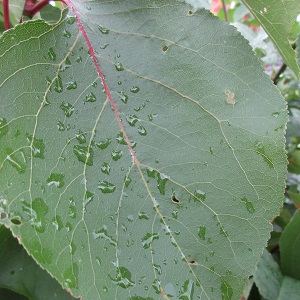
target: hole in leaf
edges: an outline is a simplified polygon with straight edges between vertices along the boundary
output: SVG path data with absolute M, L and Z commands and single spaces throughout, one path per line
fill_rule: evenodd
M 171 198 L 172 201 L 176 203 L 179 203 L 180 202 L 179 198 L 178 200 L 174 194 Z
M 12 219 L 10 220 L 12 224 L 13 223 L 15 225 L 21 225 L 22 223 L 20 219 L 14 218 L 16 219 Z
M 188 13 L 188 15 L 193 15 L 193 11 L 191 10 L 189 10 Z
M 197 265 L 197 261 L 193 260 L 187 260 L 187 262 L 188 264 Z
M 169 47 L 165 45 L 165 46 L 162 47 L 162 51 L 165 52 L 167 52 L 169 48 Z
M 0 215 L 0 219 L 4 219 L 7 218 L 7 214 L 4 212 L 3 211 Z

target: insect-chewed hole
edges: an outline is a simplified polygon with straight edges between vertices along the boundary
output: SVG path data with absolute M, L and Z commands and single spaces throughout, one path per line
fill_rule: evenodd
M 167 52 L 169 48 L 166 44 L 165 46 L 162 47 L 162 51 L 165 52 Z
M 7 214 L 5 212 L 1 212 L 0 217 L 0 219 L 6 219 L 7 218 Z
M 187 260 L 187 262 L 188 264 L 197 265 L 197 261 L 193 260 Z
M 175 195 L 172 195 L 171 200 L 176 203 L 179 203 L 180 201 L 178 198 L 177 199 Z
M 15 225 L 21 225 L 22 223 L 20 219 L 15 218 L 10 220 L 12 224 L 13 223 Z

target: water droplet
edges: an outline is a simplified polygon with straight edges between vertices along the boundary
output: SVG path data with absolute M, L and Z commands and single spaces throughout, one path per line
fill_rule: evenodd
M 86 210 L 86 206 L 93 201 L 94 197 L 94 193 L 91 192 L 87 190 L 85 193 L 85 195 L 83 205 Z
M 101 33 L 106 35 L 109 34 L 109 29 L 99 25 L 98 28 L 98 29 Z
M 125 186 L 127 189 L 129 185 L 132 181 L 132 180 L 128 175 L 125 179 Z
M 19 174 L 21 174 L 25 172 L 26 170 L 26 164 L 27 164 L 25 156 L 23 151 L 21 150 L 14 153 L 12 149 L 7 149 L 8 153 L 6 157 L 6 159 L 10 165 L 16 169 Z
M 214 151 L 213 153 L 213 149 L 214 148 L 210 147 L 210 154 L 213 155 Z
M 116 187 L 115 185 L 109 182 L 105 181 L 101 181 L 99 184 L 98 188 L 103 192 L 101 193 L 113 193 L 115 191 Z
M 59 74 L 56 79 L 55 77 L 54 84 L 54 90 L 58 93 L 64 92 L 63 91 L 63 87 L 62 80 Z
M 148 220 L 149 218 L 149 216 L 144 212 L 139 212 L 138 217 L 139 219 L 143 219 Z
M 140 89 L 138 86 L 134 86 L 129 90 L 133 93 L 137 93 L 141 90 Z
M 88 165 L 88 166 L 92 166 L 93 164 L 93 149 L 89 147 L 86 146 L 74 145 L 73 149 L 73 153 L 77 156 L 78 160 Z
M 87 11 L 88 10 L 91 10 L 91 6 L 86 6 Z
M 138 131 L 139 134 L 143 136 L 146 136 L 147 135 L 147 131 L 146 131 L 145 127 L 141 126 L 139 126 Z
M 122 156 L 123 153 L 122 150 L 114 150 L 113 152 L 112 150 L 111 156 L 114 161 L 115 161 L 119 160 Z
M 206 197 L 206 193 L 202 191 L 199 189 L 197 189 L 194 193 L 194 200 L 197 201 L 204 202 Z
M 69 211 L 68 216 L 72 218 L 73 219 L 77 218 L 76 217 L 77 212 L 76 211 L 76 205 L 75 201 L 73 197 L 70 197 L 69 202 Z
M 188 300 L 189 299 L 193 299 L 194 293 L 194 282 L 188 279 L 187 279 L 180 288 L 179 291 L 179 299 L 184 299 Z
M 42 139 L 33 138 L 33 136 L 28 134 L 26 134 L 28 143 L 31 144 L 32 152 L 33 157 L 35 157 L 43 159 L 46 157 L 44 157 L 45 149 L 45 145 Z
M 49 48 L 48 53 L 48 57 L 53 61 L 57 60 L 56 59 L 56 54 L 53 49 L 54 48 Z
M 121 85 L 123 83 L 120 81 L 118 81 L 118 85 Z
M 173 218 L 176 219 L 178 218 L 178 211 L 177 210 L 173 210 L 172 213 Z
M 126 217 L 129 222 L 132 222 L 134 220 L 134 216 L 133 215 L 129 215 Z
M 76 263 L 73 263 L 71 267 L 66 270 L 63 275 L 65 281 L 64 283 L 67 288 L 77 288 L 77 283 L 78 271 L 78 267 Z
M 115 65 L 116 70 L 119 71 L 123 71 L 124 69 L 123 65 L 121 63 L 117 62 Z
M 135 126 L 135 125 L 139 120 L 137 116 L 135 115 L 127 115 L 126 118 L 127 121 L 130 126 Z
M 278 117 L 280 113 L 279 112 L 275 112 L 271 114 L 273 115 L 272 116 L 276 118 Z
M 228 300 L 226 299 L 231 300 L 233 295 L 233 290 L 231 286 L 229 285 L 225 279 L 221 277 L 222 282 L 221 285 L 221 289 L 222 299 L 226 300 Z
M 205 240 L 206 227 L 204 226 L 200 226 L 198 230 L 198 235 L 200 239 Z
M 76 20 L 77 19 L 73 16 L 69 17 L 68 17 L 66 21 L 69 25 L 72 25 Z
M 87 102 L 96 102 L 97 99 L 96 98 L 95 94 L 93 92 L 89 92 L 88 95 L 86 95 L 84 103 Z
M 161 294 L 161 283 L 159 279 L 155 279 L 152 284 L 153 289 L 155 290 L 156 294 Z
M 65 130 L 65 126 L 63 122 L 59 121 L 58 120 L 57 127 L 59 131 L 64 131 Z
M 6 135 L 8 131 L 8 127 L 7 122 L 5 118 L 1 118 L 0 116 L 0 139 L 5 135 Z
M 162 173 L 158 173 L 157 176 L 157 186 L 160 193 L 160 194 L 165 195 L 165 187 L 167 180 L 168 182 L 169 177 L 165 175 Z
M 63 32 L 63 36 L 69 38 L 71 37 L 71 33 L 69 31 L 65 30 Z
M 157 233 L 147 233 L 142 239 L 142 245 L 144 249 L 145 249 L 149 248 L 151 243 L 155 240 L 158 240 L 159 238 L 159 234 Z
M 119 100 L 120 100 L 125 104 L 127 104 L 128 100 L 128 96 L 122 92 L 117 93 L 118 97 L 119 95 Z
M 162 274 L 162 270 L 160 265 L 154 264 L 153 265 L 153 266 L 158 275 L 161 275 Z
M 78 132 L 80 133 L 75 135 L 75 136 L 77 140 L 80 144 L 82 144 L 86 143 L 86 133 L 84 133 L 80 131 Z
M 257 141 L 256 142 L 254 147 L 256 152 L 261 155 L 264 161 L 268 164 L 269 168 L 273 169 L 274 167 L 274 165 L 272 161 L 266 154 L 265 148 L 261 142 Z
M 105 225 L 103 225 L 103 228 L 93 232 L 93 235 L 94 239 L 99 239 L 99 238 L 103 239 L 102 238 L 108 241 L 111 245 L 116 246 L 117 246 L 117 244 L 116 240 L 112 238 L 112 237 L 108 235 L 107 228 L 107 226 Z
M 54 186 L 58 188 L 60 188 L 64 186 L 64 176 L 63 174 L 55 173 L 51 173 L 51 174 L 47 180 L 46 179 L 47 185 L 48 186 Z
M 78 63 L 82 62 L 82 57 L 80 56 L 79 55 L 76 59 L 77 64 Z
M 64 111 L 65 115 L 65 116 L 69 117 L 73 114 L 74 110 L 74 106 L 73 106 L 69 103 L 62 102 L 60 106 L 60 108 Z
M 221 226 L 220 229 L 220 234 L 225 235 L 223 236 L 228 237 L 228 234 L 225 230 L 223 226 Z
M 169 48 L 169 47 L 165 45 L 165 46 L 162 47 L 162 51 L 165 52 L 167 52 Z
M 101 46 L 100 45 L 100 49 L 106 49 L 109 45 L 110 44 L 106 43 Z
M 56 231 L 60 231 L 63 227 L 63 223 L 60 216 L 55 216 L 52 221 L 52 225 L 54 225 L 54 226 L 56 230 Z
M 249 200 L 245 197 L 244 197 L 240 200 L 245 203 L 246 207 L 246 208 L 250 213 L 254 213 L 255 211 L 255 209 L 252 203 L 253 202 L 247 201 Z
M 155 178 L 156 171 L 151 168 L 147 168 L 147 173 L 148 177 L 153 178 Z
M 126 145 L 127 145 L 127 143 L 122 132 L 119 132 L 117 135 L 116 140 L 117 140 L 119 144 Z
M 101 167 L 102 174 L 103 173 L 109 175 L 110 171 L 110 165 L 108 163 L 104 162 Z
M 66 83 L 66 89 L 69 90 L 76 89 L 77 87 L 77 82 L 76 81 L 73 81 Z
M 96 143 L 96 146 L 102 150 L 106 149 L 111 142 L 111 139 L 107 138 L 106 140 L 101 141 L 98 143 Z
M 60 67 L 60 71 L 64 72 L 66 69 L 70 68 L 71 64 L 71 60 L 70 62 L 69 58 L 65 58 L 67 59 L 62 63 Z M 51 80 L 47 77 L 46 76 L 47 80 L 48 86 L 49 84 L 49 80 Z M 51 81 L 50 82 L 51 84 Z
M 109 276 L 114 283 L 125 289 L 129 288 L 130 286 L 134 286 L 135 284 L 136 283 L 132 281 L 130 272 L 127 268 L 123 267 L 118 267 L 117 270 L 117 274 L 115 279 L 113 278 L 109 275 Z

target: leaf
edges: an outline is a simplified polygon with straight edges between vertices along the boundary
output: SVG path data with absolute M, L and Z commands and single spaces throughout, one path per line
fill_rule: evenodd
M 298 78 L 300 77 L 300 69 L 296 59 L 296 54 L 291 45 L 288 38 L 292 28 L 297 16 L 300 12 L 300 2 L 297 0 L 263 0 L 259 1 L 253 0 L 243 0 L 244 3 L 249 9 L 265 30 L 274 43 L 283 59 L 284 62 L 294 71 Z
M 172 1 L 99 1 L 86 3 L 74 2 L 91 44 L 89 50 L 73 16 L 68 16 L 53 26 L 40 21 L 29 22 L 5 33 L 0 41 L 0 63 L 3 67 L 0 77 L 1 97 L 0 113 L 1 119 L 0 180 L 2 222 L 12 230 L 30 254 L 66 288 L 84 299 L 156 299 L 160 298 L 191 299 L 196 295 L 203 299 L 238 299 L 266 243 L 271 229 L 270 220 L 277 214 L 282 203 L 286 169 L 286 159 L 284 151 L 284 130 L 287 118 L 285 103 L 253 54 L 249 45 L 235 29 L 204 10 L 192 13 L 188 5 Z M 97 71 L 89 53 L 99 62 L 102 74 Z M 105 76 L 105 93 L 98 74 Z M 12 223 L 14 219 L 21 221 L 19 225 Z
M 70 300 L 75 298 L 70 296 L 67 292 L 63 290 L 59 284 L 44 270 L 42 270 L 18 243 L 16 239 L 11 235 L 10 231 L 2 226 L 0 226 L 0 262 L 1 266 L 0 281 L 0 287 L 3 288 L 10 289 L 28 297 L 29 298 L 19 295 L 7 295 L 3 294 L 9 292 L 2 289 L 0 289 L 0 295 L 1 299 L 57 299 L 61 300 L 66 299 Z
M 300 235 L 299 236 L 300 222 L 300 212 L 298 209 L 294 215 L 292 219 L 289 223 L 285 228 L 281 236 L 279 243 L 280 247 L 281 261 L 281 267 L 283 274 L 294 278 L 300 280 L 299 270 L 300 266 L 299 257 L 300 243 L 299 239 Z
M 297 299 L 299 295 L 300 291 L 300 281 L 296 280 L 293 278 L 287 276 L 283 276 L 278 265 L 274 260 L 271 254 L 265 249 L 262 256 L 257 266 L 257 268 L 254 274 L 254 280 L 260 292 L 264 299 L 271 300 L 278 299 L 282 300 Z

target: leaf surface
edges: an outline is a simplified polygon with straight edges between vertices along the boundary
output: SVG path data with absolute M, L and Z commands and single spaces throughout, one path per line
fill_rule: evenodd
M 4 66 L 0 76 L 1 98 L 0 114 L 1 118 L 1 198 L 2 222 L 11 229 L 32 256 L 67 288 L 84 299 L 219 299 L 239 299 L 247 279 L 253 270 L 271 230 L 269 222 L 281 206 L 285 182 L 286 160 L 284 149 L 284 132 L 287 116 L 283 100 L 253 54 L 249 45 L 235 29 L 203 10 L 193 13 L 187 5 L 172 1 L 99 1 L 86 3 L 73 2 L 92 45 L 89 50 L 73 16 L 68 16 L 55 25 L 49 25 L 41 21 L 29 22 L 5 33 L 0 42 L 0 65 Z M 90 54 L 94 52 L 105 78 L 105 93 Z
M 294 71 L 298 78 L 300 77 L 300 69 L 296 58 L 296 54 L 294 50 L 289 42 L 289 35 L 295 22 L 297 16 L 300 12 L 300 2 L 297 0 L 262 0 L 258 1 L 254 0 L 242 0 L 261 25 L 265 30 L 274 43 L 283 59 L 286 65 L 287 65 Z

